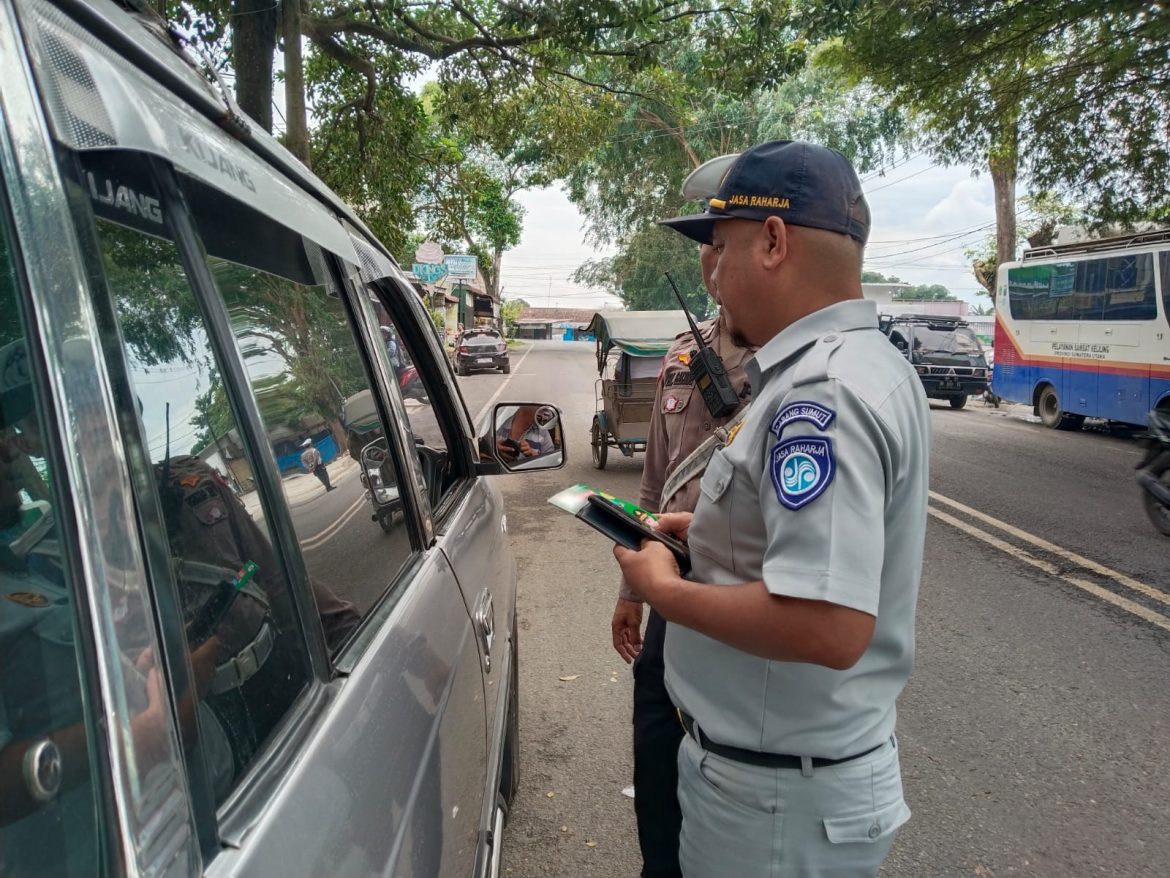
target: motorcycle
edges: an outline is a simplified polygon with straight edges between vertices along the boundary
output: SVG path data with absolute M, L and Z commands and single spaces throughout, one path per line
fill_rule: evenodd
M 413 365 L 409 365 L 402 368 L 397 377 L 401 394 L 405 399 L 415 399 L 425 404 L 429 402 L 425 388 L 418 373 L 417 368 Z
M 1140 437 L 1145 447 L 1145 457 L 1137 466 L 1137 480 L 1143 491 L 1142 499 L 1148 517 L 1161 534 L 1170 537 L 1170 410 L 1153 410 L 1147 415 L 1148 431 Z

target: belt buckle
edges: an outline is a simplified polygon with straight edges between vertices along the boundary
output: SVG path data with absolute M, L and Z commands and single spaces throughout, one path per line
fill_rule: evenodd
M 258 664 L 255 650 L 252 644 L 242 650 L 235 658 L 239 679 L 241 685 L 252 677 L 258 670 Z

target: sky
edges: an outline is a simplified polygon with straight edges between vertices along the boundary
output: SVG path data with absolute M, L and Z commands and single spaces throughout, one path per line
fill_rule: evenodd
M 872 213 L 871 237 L 866 252 L 865 267 L 913 284 L 943 284 L 961 299 L 986 304 L 962 251 L 980 245 L 994 230 L 995 213 L 990 175 L 973 176 L 970 168 L 938 166 L 926 155 L 899 159 L 883 172 L 863 175 L 862 182 Z M 503 256 L 502 289 L 504 299 L 523 298 L 533 306 L 577 308 L 620 307 L 620 301 L 596 290 L 577 285 L 568 280 L 576 267 L 586 260 L 607 254 L 585 242 L 585 220 L 558 187 L 522 192 L 516 197 L 526 210 L 521 244 Z

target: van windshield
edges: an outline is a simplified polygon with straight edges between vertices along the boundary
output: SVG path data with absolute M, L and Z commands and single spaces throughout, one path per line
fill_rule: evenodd
M 975 334 L 968 327 L 958 327 L 952 330 L 943 330 L 920 326 L 914 328 L 914 351 L 919 354 L 930 354 L 934 353 L 979 355 L 983 352 Z

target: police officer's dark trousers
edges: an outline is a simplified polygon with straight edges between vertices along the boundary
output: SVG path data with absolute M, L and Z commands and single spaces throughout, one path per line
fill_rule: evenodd
M 327 490 L 332 490 L 332 487 L 327 469 L 323 463 L 316 465 L 313 471 L 314 475 L 320 480 Z
M 666 688 L 664 676 L 664 645 L 666 622 L 658 613 L 650 609 L 642 649 L 634 664 L 634 756 L 635 808 L 639 840 L 643 861 L 642 878 L 682 878 L 679 863 L 679 836 L 681 825 L 681 813 L 677 795 L 678 775 L 678 749 L 684 733 Z

